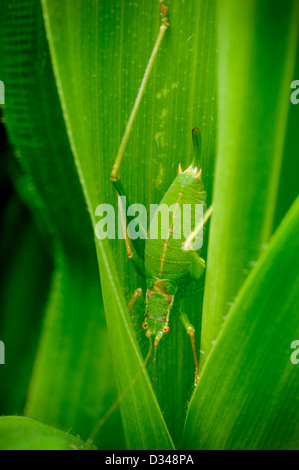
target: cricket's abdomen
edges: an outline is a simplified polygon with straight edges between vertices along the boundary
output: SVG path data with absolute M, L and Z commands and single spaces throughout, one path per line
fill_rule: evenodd
M 153 276 L 159 279 L 167 279 L 182 283 L 188 279 L 190 274 L 191 254 L 182 250 L 182 243 L 189 234 L 195 228 L 195 204 L 203 204 L 203 211 L 206 211 L 206 194 L 201 179 L 196 178 L 193 174 L 185 172 L 178 175 L 163 198 L 152 221 L 145 246 L 145 268 L 147 277 Z M 169 226 L 165 233 L 161 233 L 161 225 L 160 218 L 169 218 Z M 185 231 L 190 227 L 188 234 Z M 171 207 L 172 211 L 166 212 Z M 157 216 L 158 212 L 163 215 Z M 179 234 L 181 238 L 176 238 Z

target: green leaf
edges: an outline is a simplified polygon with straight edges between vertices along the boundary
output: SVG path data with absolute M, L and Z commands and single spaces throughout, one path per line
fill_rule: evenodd
M 125 396 L 121 407 L 125 434 L 128 447 L 132 449 L 169 449 L 173 448 L 172 440 L 165 423 L 146 371 L 142 366 L 142 361 L 129 315 L 122 296 L 109 248 L 106 243 L 98 243 L 98 254 L 102 272 L 102 284 L 104 301 L 108 307 L 107 324 L 110 333 L 111 345 L 117 369 L 117 376 L 119 384 L 119 388 L 122 392 L 127 389 L 138 373 L 138 378 L 133 386 Z
M 14 417 L 0 417 L 0 450 L 76 450 L 85 446 L 86 444 L 79 439 L 67 433 L 43 424 L 38 421 L 28 418 L 12 416 Z
M 21 414 L 23 410 L 36 352 L 42 323 L 42 314 L 47 298 L 52 267 L 44 245 L 28 211 L 21 202 L 16 194 L 12 194 L 6 206 L 0 225 L 6 229 L 1 231 L 0 240 L 1 286 L 0 297 L 0 337 L 6 346 L 5 357 L 6 365 L 0 367 L 0 414 Z M 20 239 L 20 227 L 22 227 L 22 236 Z
M 196 330 L 196 345 L 208 358 L 193 397 L 194 362 L 189 338 L 177 317 L 171 318 L 171 333 L 158 345 L 155 378 L 152 356 L 146 370 L 142 364 L 150 345 L 140 326 L 144 318 L 144 302 L 139 298 L 129 315 L 127 305 L 135 288 L 145 286 L 126 257 L 123 240 L 95 240 L 96 208 L 101 203 L 112 204 L 117 211 L 117 198 L 108 177 L 159 29 L 159 2 L 41 0 L 5 0 L 0 3 L 0 78 L 6 85 L 5 121 L 20 167 L 15 170 L 14 183 L 30 209 L 48 247 L 54 269 L 44 321 L 38 349 L 24 413 L 87 440 L 98 421 L 120 395 L 122 402 L 101 428 L 95 442 L 98 448 L 165 449 L 182 448 L 182 434 L 189 399 L 184 448 L 298 448 L 295 366 L 290 363 L 290 344 L 297 333 L 295 287 L 299 266 L 290 263 L 298 248 L 294 230 L 297 220 L 298 202 L 273 238 L 266 254 L 264 248 L 294 198 L 294 185 L 287 186 L 299 147 L 288 140 L 297 122 L 289 101 L 298 39 L 298 1 L 277 2 L 249 0 L 241 7 L 232 0 L 166 0 L 170 24 L 160 49 L 124 155 L 119 173 L 130 203 L 143 203 L 149 211 L 150 203 L 159 203 L 176 175 L 179 162 L 185 170 L 192 160 L 191 128 L 199 126 L 203 140 L 203 177 L 210 204 L 213 199 L 215 209 L 207 258 L 208 232 L 201 255 L 208 261 L 206 289 L 184 300 L 184 308 Z M 30 315 L 10 292 L 23 292 L 24 306 L 30 306 L 30 294 L 37 291 L 39 283 L 19 274 L 5 291 L 15 311 L 9 320 L 4 310 L 11 352 L 32 328 L 32 322 L 44 314 L 42 301 Z M 34 276 L 42 280 L 43 270 L 38 248 L 30 245 L 16 273 L 25 272 L 25 260 L 38 258 Z M 16 339 L 10 326 L 15 319 L 25 332 Z M 18 447 L 15 439 L 8 434 L 4 446 Z M 201 333 L 203 293 L 206 299 Z M 9 400 L 3 403 L 3 413 L 8 413 Z M 216 125 L 218 152 L 216 168 Z M 12 374 L 11 362 L 5 372 Z M 282 162 L 285 178 L 279 173 Z M 209 356 L 212 341 L 217 343 Z M 286 135 L 288 112 L 290 129 Z
M 25 408 L 25 414 L 45 422 L 61 426 L 65 429 L 72 428 L 72 432 L 79 432 L 83 439 L 87 439 L 96 423 L 117 397 L 116 391 L 111 388 L 111 371 L 112 365 L 109 359 L 109 344 L 105 326 L 99 287 L 90 276 L 88 288 L 82 280 L 82 273 L 81 266 L 74 262 L 61 258 L 53 279 L 51 291 L 43 332 Z M 118 413 L 116 413 L 96 441 L 100 448 L 113 448 L 116 441 L 118 446 L 124 446 L 122 439 L 121 428 L 113 443 L 111 440 L 111 433 L 115 426 L 120 426 Z M 90 275 L 93 269 L 92 264 L 88 271 Z
M 268 0 L 259 3 L 254 0 L 248 0 L 241 6 L 234 0 L 219 0 L 218 29 L 219 58 L 218 77 L 219 111 L 218 152 L 215 178 L 214 203 L 215 208 L 211 224 L 203 316 L 201 349 L 205 352 L 202 358 L 202 367 L 207 358 L 212 345 L 217 338 L 224 320 L 242 285 L 248 274 L 257 261 L 264 245 L 268 243 L 272 230 L 290 98 L 290 84 L 293 78 L 298 32 L 298 2 L 290 0 L 282 4 Z
M 105 327 L 98 269 L 92 228 L 73 158 L 61 110 L 46 39 L 40 3 L 33 0 L 12 3 L 7 1 L 1 3 L 0 49 L 1 53 L 0 74 L 6 85 L 5 117 L 10 139 L 16 149 L 21 169 L 25 176 L 23 192 L 27 192 L 31 209 L 38 224 L 47 235 L 47 239 L 55 268 L 45 321 L 26 406 L 26 414 L 67 430 L 72 427 L 73 431 L 87 439 L 97 421 L 117 396 L 112 369 L 110 348 Z M 116 445 L 120 448 L 124 446 L 119 417 L 117 413 L 108 426 L 118 426 L 119 430 L 112 444 L 110 432 L 103 432 L 99 439 L 99 446 Z
M 298 259 L 299 241 L 298 237 L 299 211 L 299 197 L 295 202 L 272 239 L 267 250 L 251 273 L 243 286 L 205 366 L 199 383 L 190 405 L 186 423 L 185 436 L 186 446 L 191 449 L 299 449 L 299 440 L 298 425 L 299 421 L 298 392 L 299 381 L 298 366 L 291 363 L 291 343 L 299 337 L 298 317 L 299 301 L 298 296 L 299 264 Z
M 159 29 L 159 2 L 128 3 L 123 1 L 105 2 L 77 2 L 44 0 L 42 4 L 55 74 L 70 139 L 93 224 L 96 225 L 95 210 L 99 203 L 112 203 L 116 209 L 116 197 L 109 179 L 110 171 L 145 69 Z M 178 1 L 169 2 L 169 17 L 170 25 L 161 48 L 132 132 L 121 168 L 121 177 L 130 202 L 144 203 L 149 210 L 149 204 L 159 202 L 175 177 L 179 162 L 185 169 L 192 159 L 192 127 L 200 127 L 203 136 L 205 181 L 210 200 L 215 146 L 215 61 L 216 57 L 215 34 L 215 2 L 189 2 L 187 6 Z M 145 356 L 149 346 L 140 327 L 145 309 L 140 301 L 133 310 L 133 323 L 138 333 L 138 343 L 132 333 L 126 310 L 123 293 L 128 303 L 134 289 L 143 285 L 126 258 L 123 241 L 111 242 L 113 258 L 107 243 L 98 243 L 98 254 L 107 323 L 113 352 L 115 370 L 122 390 L 133 378 L 141 363 L 138 344 Z M 177 443 L 182 432 L 187 400 L 192 390 L 194 367 L 190 341 L 182 326 L 174 319 L 172 331 L 168 341 L 158 349 L 156 392 L 169 429 Z M 165 429 L 160 435 L 156 429 L 162 429 L 161 417 L 147 379 L 141 375 L 121 408 L 128 446 L 148 448 L 169 446 L 169 438 Z M 186 304 L 199 334 L 202 297 L 202 293 Z
M 288 122 L 285 139 L 284 152 L 280 177 L 279 188 L 277 196 L 277 201 L 274 225 L 276 229 L 289 208 L 296 198 L 298 193 L 298 183 L 295 170 L 298 164 L 298 135 L 297 137 L 299 122 L 299 118 L 298 107 L 290 103 L 288 118 Z M 299 39 L 298 37 L 297 46 L 297 53 L 295 71 L 294 69 L 293 78 L 294 78 L 299 76 Z M 293 91 L 290 87 L 290 93 Z

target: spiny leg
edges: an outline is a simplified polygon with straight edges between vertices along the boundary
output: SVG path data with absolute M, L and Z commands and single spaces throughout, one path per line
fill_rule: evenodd
M 160 0 L 160 8 L 162 19 L 158 35 L 153 49 L 147 66 L 135 101 L 132 111 L 127 124 L 126 129 L 121 142 L 116 159 L 112 168 L 110 178 L 112 182 L 116 182 L 120 180 L 118 173 L 119 167 L 124 154 L 125 149 L 132 129 L 133 124 L 143 97 L 149 77 L 164 36 L 166 31 L 169 26 L 167 16 L 167 7 L 164 6 L 162 0 Z
M 195 338 L 195 330 L 191 323 L 190 322 L 187 316 L 184 312 L 180 312 L 180 318 L 186 330 L 186 331 L 190 338 L 191 342 L 194 359 L 195 369 L 194 387 L 195 386 L 196 386 L 198 382 L 199 378 L 199 362 L 196 349 Z

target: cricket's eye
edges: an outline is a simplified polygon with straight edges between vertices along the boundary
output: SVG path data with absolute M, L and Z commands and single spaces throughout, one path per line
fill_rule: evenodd
M 148 324 L 145 320 L 143 323 L 142 321 L 141 327 L 144 331 L 145 330 L 148 328 Z
M 165 334 L 169 333 L 170 329 L 168 325 L 164 325 L 163 328 L 163 333 Z

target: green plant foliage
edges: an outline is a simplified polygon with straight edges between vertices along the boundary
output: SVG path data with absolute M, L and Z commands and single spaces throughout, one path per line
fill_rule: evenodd
M 292 80 L 295 62 L 297 41 L 298 25 L 294 2 L 286 2 L 283 13 L 278 8 L 273 11 L 273 2 L 267 0 L 259 4 L 253 1 L 246 2 L 242 11 L 234 0 L 219 3 L 218 35 L 219 49 L 219 80 L 218 84 L 219 108 L 218 156 L 216 169 L 214 198 L 215 208 L 211 230 L 207 271 L 206 292 L 203 315 L 202 348 L 207 359 L 212 342 L 216 340 L 222 324 L 242 284 L 257 261 L 264 245 L 268 243 L 272 232 L 289 105 L 289 87 Z M 277 26 L 281 34 L 277 35 Z
M 1 76 L 6 85 L 5 116 L 10 139 L 15 147 L 23 176 L 17 185 L 22 193 L 28 192 L 27 198 L 37 224 L 46 237 L 53 261 L 54 271 L 43 328 L 25 408 L 27 415 L 45 421 L 49 424 L 69 429 L 87 439 L 94 425 L 117 395 L 112 368 L 110 349 L 105 327 L 97 262 L 92 229 L 65 127 L 53 75 L 40 4 L 35 1 L 1 3 Z M 124 446 L 121 430 L 116 436 L 113 445 Z M 110 438 L 105 442 L 105 432 L 100 440 L 104 447 L 109 447 Z M 113 418 L 120 424 L 117 415 Z
M 71 435 L 51 427 L 45 425 L 36 420 L 20 417 L 0 417 L 0 449 L 3 450 L 77 450 L 84 447 L 84 443 Z
M 146 369 L 141 367 L 150 345 L 140 326 L 144 318 L 144 305 L 140 298 L 129 313 L 126 307 L 136 287 L 145 287 L 127 258 L 123 240 L 98 240 L 94 234 L 97 222 L 96 207 L 103 203 L 112 204 L 117 212 L 117 198 L 108 177 L 159 29 L 159 1 L 103 0 L 2 0 L 0 7 L 0 79 L 6 84 L 5 125 L 16 157 L 9 156 L 11 180 L 33 217 L 8 270 L 1 292 L 0 340 L 5 332 L 7 353 L 17 365 L 20 345 L 31 331 L 30 349 L 20 366 L 18 379 L 12 380 L 11 361 L 0 367 L 0 381 L 8 377 L 0 410 L 5 414 L 23 414 L 31 418 L 0 418 L 0 448 L 82 448 L 82 442 L 68 434 L 77 435 L 86 443 L 97 423 L 122 392 L 132 385 L 117 408 L 100 429 L 94 444 L 100 449 L 188 449 L 299 448 L 297 410 L 294 405 L 298 388 L 298 370 L 290 361 L 290 345 L 299 333 L 295 322 L 298 308 L 295 296 L 298 279 L 296 228 L 298 224 L 298 202 L 293 203 L 297 190 L 292 178 L 299 144 L 291 139 L 298 126 L 298 110 L 290 104 L 290 84 L 298 70 L 298 0 L 281 2 L 248 0 L 241 6 L 234 0 L 167 0 L 170 25 L 163 40 L 119 170 L 129 203 L 158 204 L 177 173 L 179 162 L 185 170 L 192 160 L 192 127 L 200 128 L 203 142 L 203 176 L 209 204 L 215 203 L 202 254 L 207 261 L 207 272 L 200 291 L 184 301 L 184 309 L 195 326 L 197 347 L 201 352 L 202 374 L 194 393 L 193 381 L 194 365 L 189 339 L 177 318 L 171 320 L 171 332 L 158 347 L 154 382 L 152 356 Z M 6 221 L 0 248 L 13 250 L 16 219 L 12 205 L 5 204 Z M 22 306 L 13 296 L 16 291 L 22 298 Z M 18 388 L 8 399 L 10 388 Z
M 105 202 L 116 204 L 116 198 L 109 179 L 110 170 L 159 28 L 159 2 L 115 2 L 114 7 L 104 2 L 87 5 L 79 1 L 75 10 L 71 2 L 43 2 L 43 9 L 56 78 L 75 157 L 92 217 L 98 204 Z M 156 62 L 155 68 L 138 115 L 121 170 L 122 179 L 130 201 L 146 204 L 158 203 L 177 173 L 179 162 L 186 168 L 192 161 L 191 129 L 196 126 L 202 129 L 205 150 L 206 186 L 210 193 L 215 144 L 215 122 L 216 118 L 215 73 L 216 50 L 215 37 L 215 2 L 201 2 L 201 8 L 194 7 L 199 2 L 194 2 L 182 11 L 180 3 L 172 4 L 170 22 L 180 26 L 174 30 L 170 27 Z M 168 345 L 159 349 L 157 368 L 158 394 L 170 430 L 177 437 L 182 432 L 187 400 L 192 390 L 193 362 L 189 339 L 181 326 L 176 321 Z M 115 356 L 116 371 L 122 388 L 134 377 L 137 368 L 130 370 L 125 367 L 135 360 L 129 350 L 131 335 L 127 335 L 127 326 L 122 325 L 118 305 L 113 311 L 111 296 L 107 281 L 115 283 L 114 291 L 118 291 L 117 298 L 125 293 L 127 302 L 140 282 L 125 256 L 124 246 L 118 243 L 114 245 L 114 259 L 118 259 L 118 274 L 110 275 L 106 266 L 111 270 L 114 263 L 107 243 L 100 243 L 98 251 L 103 294 L 112 348 Z M 132 405 L 122 407 L 127 441 L 132 447 L 137 445 L 136 438 L 137 432 L 131 422 L 148 423 L 152 422 L 145 414 L 145 405 L 152 392 L 148 389 L 143 398 L 136 385 L 130 394 Z M 194 309 L 196 326 L 200 332 L 201 297 Z M 86 55 L 89 41 L 86 30 L 94 37 L 95 47 Z M 139 338 L 145 354 L 148 348 L 148 340 Z M 142 304 L 138 314 L 137 332 L 143 317 Z M 118 278 L 125 280 L 123 290 L 118 287 Z M 152 427 L 157 430 L 159 418 L 154 418 Z M 151 436 L 147 445 L 152 449 L 155 442 Z M 149 414 L 153 414 L 155 403 L 149 404 Z M 161 446 L 161 433 L 157 433 L 157 445 Z M 84 116 L 85 125 L 78 119 L 78 115 Z M 141 410 L 142 419 L 137 412 L 137 403 Z M 138 344 L 134 337 L 135 356 Z M 68 18 L 67 28 L 63 19 Z M 147 444 L 138 438 L 142 446 Z M 148 115 L 152 116 L 149 127 Z M 171 52 L 168 45 L 171 40 Z M 178 380 L 182 387 L 177 387 Z
M 298 431 L 299 413 L 297 404 L 298 388 L 298 372 L 296 367 L 291 361 L 291 343 L 299 334 L 297 315 L 299 304 L 297 292 L 299 263 L 296 254 L 299 248 L 297 233 L 299 220 L 299 197 L 272 238 L 268 249 L 261 257 L 257 266 L 248 277 L 242 288 L 218 339 L 213 351 L 204 368 L 199 385 L 190 404 L 186 425 L 185 443 L 189 448 L 246 449 L 298 449 Z

